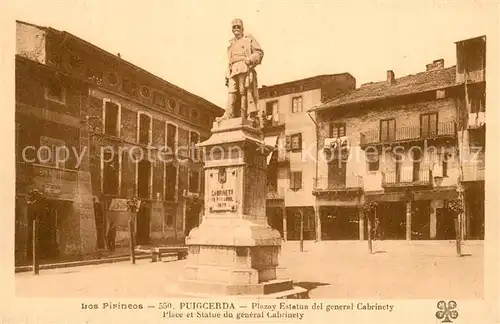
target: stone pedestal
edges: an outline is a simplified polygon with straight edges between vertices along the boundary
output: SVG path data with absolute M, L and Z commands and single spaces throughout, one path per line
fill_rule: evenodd
M 239 117 L 214 123 L 212 138 L 198 145 L 204 149 L 205 163 L 205 191 L 204 218 L 199 227 L 192 229 L 185 240 L 189 250 L 186 267 L 180 285 L 183 291 L 205 294 L 220 295 L 266 295 L 293 289 L 292 280 L 278 278 L 277 270 L 281 241 L 280 233 L 268 225 L 266 215 L 266 157 L 273 148 L 265 144 L 257 130 Z

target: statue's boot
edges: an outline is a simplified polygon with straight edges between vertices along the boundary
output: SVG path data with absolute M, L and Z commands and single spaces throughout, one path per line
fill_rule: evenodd
M 216 118 L 217 121 L 224 120 L 228 119 L 233 118 L 234 114 L 234 108 L 236 103 L 237 95 L 236 93 L 230 93 L 228 96 L 228 101 L 226 107 L 225 112 L 223 115 L 223 116 Z

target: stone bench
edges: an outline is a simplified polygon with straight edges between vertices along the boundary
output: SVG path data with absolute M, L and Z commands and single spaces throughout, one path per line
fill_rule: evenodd
M 135 249 L 135 253 L 147 253 L 147 254 L 151 253 L 152 258 L 151 262 L 155 262 L 162 261 L 162 257 L 177 257 L 178 260 L 186 259 L 188 250 L 187 248 L 177 247 L 161 247 L 143 248 L 139 247 Z

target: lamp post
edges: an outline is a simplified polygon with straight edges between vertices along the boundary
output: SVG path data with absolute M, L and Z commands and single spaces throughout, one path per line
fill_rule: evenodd
M 460 257 L 462 256 L 461 250 L 462 232 L 462 219 L 464 212 L 463 203 L 464 205 L 463 198 L 463 188 L 460 182 L 457 188 L 459 198 L 451 201 L 448 206 L 451 211 L 455 214 L 455 224 L 456 244 L 456 248 L 457 256 Z
M 300 252 L 303 252 L 304 231 L 304 217 L 302 208 L 299 208 L 300 224 Z M 294 187 L 290 189 L 294 192 L 296 192 L 301 188 L 295 187 Z
M 371 254 L 373 253 L 372 240 L 372 233 L 371 218 L 369 214 L 368 214 L 366 218 L 367 220 L 367 237 L 369 253 Z
M 300 210 L 300 245 L 300 251 L 303 252 L 303 248 L 304 232 L 304 222 L 303 211 L 301 207 Z
M 365 202 L 363 206 L 363 210 L 364 216 L 367 221 L 367 236 L 369 253 L 371 254 L 373 253 L 373 249 L 372 228 L 372 218 L 374 221 L 376 217 L 375 213 L 376 215 L 377 202 L 373 201 L 369 202 Z
M 43 205 L 43 202 L 45 198 L 42 192 L 37 189 L 33 189 L 28 192 L 27 200 L 27 204 L 33 206 L 34 212 L 32 223 L 32 251 L 33 273 L 34 275 L 38 275 L 39 273 L 38 246 L 37 248 L 38 236 L 38 228 L 39 212 Z

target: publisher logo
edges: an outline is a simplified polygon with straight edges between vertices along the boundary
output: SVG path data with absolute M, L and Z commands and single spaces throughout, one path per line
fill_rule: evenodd
M 458 318 L 457 304 L 456 302 L 452 300 L 447 303 L 442 300 L 437 303 L 437 308 L 439 309 L 436 313 L 436 317 L 441 320 L 442 320 L 441 323 L 452 323 L 452 320 L 454 320 Z

